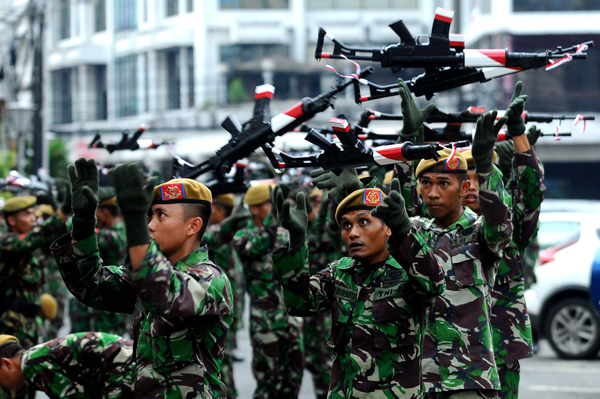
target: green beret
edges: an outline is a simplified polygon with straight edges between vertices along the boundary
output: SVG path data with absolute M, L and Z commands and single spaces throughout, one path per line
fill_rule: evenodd
M 438 152 L 439 158 L 437 161 L 434 159 L 422 159 L 419 163 L 416 170 L 416 177 L 419 178 L 427 171 L 432 171 L 438 173 L 467 173 L 467 162 L 465 158 L 458 150 L 454 152 L 454 156 L 450 158 L 452 151 L 449 149 L 445 149 Z
M 462 150 L 461 153 L 464 157 L 466 160 L 468 166 L 468 170 L 473 170 L 475 169 L 475 165 L 473 157 L 471 148 L 467 148 L 469 149 Z M 494 150 L 493 157 L 493 163 L 497 164 L 498 162 L 498 154 Z
M 116 195 L 115 189 L 112 187 L 99 187 L 98 196 L 99 202 L 99 206 L 117 206 Z
M 37 200 L 35 196 L 19 196 L 17 197 L 13 197 L 7 200 L 2 210 L 5 213 L 15 213 L 26 209 L 31 207 L 35 205 Z
M 212 192 L 203 184 L 191 179 L 183 178 L 185 179 L 173 179 L 165 183 L 159 185 L 154 188 L 154 199 L 152 204 L 192 203 L 212 205 Z
M 217 197 L 213 199 L 213 203 L 219 205 L 233 208 L 235 205 L 235 200 L 233 194 L 222 194 L 217 196 Z
M 246 191 L 244 198 L 244 203 L 250 205 L 259 205 L 271 200 L 271 184 L 262 183 L 251 187 Z
M 0 336 L 0 348 L 8 344 L 13 343 L 20 344 L 19 340 L 14 336 L 10 335 L 3 334 L 1 335 Z
M 381 189 L 377 188 L 370 188 L 368 189 L 364 189 L 356 190 L 341 201 L 336 210 L 335 217 L 336 222 L 341 226 L 341 217 L 346 213 L 357 210 L 371 210 L 383 203 L 383 199 L 385 195 Z

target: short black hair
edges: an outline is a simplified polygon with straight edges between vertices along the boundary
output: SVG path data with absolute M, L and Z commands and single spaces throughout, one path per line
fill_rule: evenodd
M 5 344 L 0 347 L 0 358 L 5 358 L 12 359 L 18 352 L 23 350 L 23 348 L 19 343 L 15 342 L 10 342 Z
M 211 206 L 215 207 L 219 207 L 223 209 L 225 214 L 225 217 L 229 217 L 232 213 L 233 209 L 233 207 L 225 205 L 219 203 L 215 203 Z
M 183 210 L 183 215 L 185 222 L 191 218 L 196 217 L 201 217 L 203 224 L 198 234 L 199 239 L 201 240 L 208 226 L 212 212 L 212 208 L 211 205 L 204 204 L 198 203 L 181 203 Z
M 459 188 L 462 184 L 462 183 L 466 181 L 467 179 L 467 173 L 456 173 L 457 179 L 459 184 Z
M 98 205 L 99 210 L 100 208 L 108 210 L 110 214 L 114 217 L 118 217 L 119 215 L 119 210 L 118 206 L 114 205 Z

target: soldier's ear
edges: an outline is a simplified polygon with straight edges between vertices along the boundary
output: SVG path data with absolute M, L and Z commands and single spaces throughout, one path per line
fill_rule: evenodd
M 203 226 L 203 222 L 201 217 L 193 217 L 189 219 L 188 220 L 188 229 L 186 234 L 188 237 L 191 236 L 197 235 L 201 230 Z
M 471 186 L 471 182 L 469 179 L 465 179 L 461 184 L 460 192 L 459 195 L 461 196 L 465 196 L 470 188 Z

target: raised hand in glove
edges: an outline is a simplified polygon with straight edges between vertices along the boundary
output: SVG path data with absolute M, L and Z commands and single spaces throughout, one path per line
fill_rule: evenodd
M 146 244 L 150 242 L 150 238 L 147 223 L 147 214 L 153 200 L 153 192 L 157 178 L 153 177 L 147 182 L 139 168 L 135 163 L 127 163 L 111 169 L 109 175 L 115 189 L 118 204 L 123 216 L 126 230 L 128 246 L 132 247 Z
M 390 229 L 392 234 L 388 241 L 389 246 L 393 249 L 398 247 L 410 232 L 411 223 L 406 210 L 404 200 L 400 192 L 400 181 L 396 178 L 392 180 L 390 194 L 384 198 L 383 203 L 377 206 L 371 213 L 372 216 L 381 219 Z
M 230 241 L 237 231 L 243 228 L 248 222 L 252 218 L 252 214 L 243 204 L 239 204 L 234 210 L 231 215 L 221 222 L 220 236 L 225 242 Z
M 525 131 L 525 123 L 522 115 L 524 111 L 527 95 L 521 95 L 523 83 L 520 81 L 516 83 L 510 103 L 505 115 L 507 119 L 506 124 L 507 128 L 507 132 L 510 136 L 514 137 L 522 135 Z
M 72 238 L 78 242 L 95 234 L 96 218 L 96 211 L 98 204 L 98 170 L 95 161 L 92 159 L 79 158 L 75 163 L 67 166 L 68 173 L 71 183 L 71 205 L 74 214 L 72 220 Z
M 423 109 L 418 108 L 408 87 L 402 79 L 398 79 L 399 89 L 399 94 L 402 100 L 401 105 L 401 110 L 403 117 L 403 126 L 399 132 L 398 143 L 407 141 L 411 141 L 415 145 L 422 145 L 424 140 L 424 134 L 421 128 L 424 122 L 429 115 L 436 107 L 434 103 L 429 104 Z
M 514 153 L 514 145 L 512 141 L 508 140 L 506 141 L 498 142 L 495 147 L 499 158 L 498 166 L 501 171 L 503 175 L 503 181 L 506 186 L 511 177 L 512 173 L 512 164 Z
M 71 188 L 69 183 L 66 179 L 58 178 L 57 177 L 56 182 L 58 192 L 57 199 L 57 205 L 58 207 L 64 215 L 69 215 L 72 211 L 72 203 Z
M 331 190 L 328 195 L 330 199 L 334 199 L 338 197 L 342 198 L 355 191 L 363 188 L 363 184 L 359 180 L 355 169 L 352 168 L 343 170 L 339 176 L 331 171 L 326 171 L 322 168 L 311 171 L 310 175 L 313 179 L 313 184 L 322 190 L 327 189 Z
M 538 127 L 534 125 L 529 128 L 529 129 L 527 133 L 527 138 L 530 145 L 530 146 L 534 146 L 541 135 L 541 130 L 537 128 Z
M 290 201 L 285 199 L 282 189 L 278 184 L 272 192 L 272 197 L 273 205 L 277 212 L 278 219 L 282 226 L 290 232 L 290 249 L 295 250 L 302 248 L 305 244 L 306 240 L 308 221 L 308 215 L 306 207 L 306 199 L 305 194 L 301 191 L 296 194 L 296 206 L 292 207 Z
M 497 112 L 495 109 L 494 111 L 488 112 L 477 120 L 477 124 L 475 136 L 472 143 L 472 154 L 475 164 L 476 172 L 481 173 L 485 173 L 490 171 L 492 167 L 493 151 L 495 143 L 497 139 L 498 133 L 506 121 L 506 116 L 501 118 L 496 123 Z

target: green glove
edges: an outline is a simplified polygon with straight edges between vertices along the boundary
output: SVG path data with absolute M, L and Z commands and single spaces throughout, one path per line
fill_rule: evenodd
M 527 138 L 529 142 L 530 146 L 534 146 L 541 135 L 541 130 L 537 128 L 538 127 L 534 125 L 532 126 L 531 126 L 527 133 Z
M 513 168 L 512 169 L 512 164 L 514 152 L 514 145 L 512 141 L 509 140 L 496 143 L 496 151 L 499 157 L 498 164 L 499 168 L 503 175 L 503 181 L 506 187 L 511 177 Z
M 58 191 L 57 199 L 58 203 L 58 209 L 60 209 L 64 215 L 69 215 L 72 211 L 72 203 L 71 188 L 69 183 L 66 179 L 57 178 L 56 183 Z
M 355 169 L 352 168 L 348 169 L 344 169 L 339 176 L 331 171 L 326 171 L 323 169 L 312 170 L 310 174 L 313 179 L 313 184 L 317 186 L 320 189 L 331 189 L 328 195 L 330 199 L 334 199 L 338 197 L 342 198 L 355 191 L 363 188 L 363 184 L 359 180 Z
M 272 193 L 272 198 L 274 207 L 277 211 L 278 219 L 282 226 L 290 232 L 290 249 L 297 250 L 301 248 L 305 245 L 307 232 L 308 220 L 308 214 L 306 208 L 306 198 L 304 193 L 300 191 L 296 196 L 296 206 L 292 207 L 290 201 L 285 199 L 282 189 L 279 185 L 276 185 Z
M 327 215 L 328 210 L 330 201 L 328 194 L 329 193 L 325 190 L 322 191 L 321 201 L 319 205 L 318 218 L 318 219 L 323 220 Z
M 474 160 L 476 171 L 479 173 L 485 173 L 490 171 L 492 167 L 493 151 L 495 143 L 497 139 L 498 133 L 506 121 L 506 117 L 502 117 L 495 123 L 497 115 L 497 111 L 495 110 L 485 114 L 485 115 L 477 120 L 477 124 L 475 136 L 472 143 L 472 155 Z
M 221 222 L 220 236 L 223 240 L 227 242 L 231 240 L 237 231 L 241 230 L 248 222 L 251 219 L 252 215 L 249 210 L 240 204 L 236 207 L 231 215 Z
M 383 182 L 385 178 L 386 171 L 385 167 L 384 167 L 377 165 L 371 165 L 373 166 L 369 167 L 368 172 L 370 176 L 376 178 L 376 185 L 377 187 L 382 188 L 383 186 Z
M 522 135 L 525 131 L 525 124 L 522 115 L 524 111 L 527 95 L 521 95 L 522 87 L 523 84 L 520 80 L 515 86 L 512 98 L 511 99 L 510 104 L 505 114 L 507 119 L 506 124 L 507 128 L 507 132 L 510 136 L 514 137 Z
M 397 139 L 397 143 L 409 141 L 416 145 L 420 145 L 423 144 L 423 131 L 421 128 L 424 122 L 429 115 L 436 107 L 434 103 L 429 104 L 423 109 L 418 108 L 408 87 L 402 79 L 398 79 L 399 89 L 399 94 L 402 100 L 401 105 L 401 110 L 403 117 L 403 125 L 399 133 L 399 138 Z
M 55 198 L 51 191 L 40 190 L 36 195 L 36 205 L 40 205 L 45 204 L 50 205 L 54 210 L 58 209 L 58 206 Z
M 143 175 L 138 166 L 134 163 L 128 163 L 112 168 L 109 174 L 115 189 L 118 204 L 123 216 L 126 229 L 126 234 L 129 248 L 149 243 L 150 239 L 148 228 L 147 214 L 153 200 L 153 192 L 157 178 L 153 177 L 146 183 Z
M 392 234 L 388 241 L 389 246 L 394 250 L 399 247 L 409 233 L 411 228 L 411 223 L 406 210 L 404 200 L 400 192 L 400 181 L 396 178 L 392 180 L 390 194 L 383 199 L 384 204 L 378 205 L 371 213 L 372 216 L 383 220 L 390 229 Z
M 67 166 L 68 172 L 72 187 L 71 196 L 72 209 L 74 214 L 72 220 L 72 238 L 78 242 L 95 234 L 96 218 L 96 211 L 98 204 L 98 170 L 95 161 L 92 159 L 79 158 L 75 163 Z

